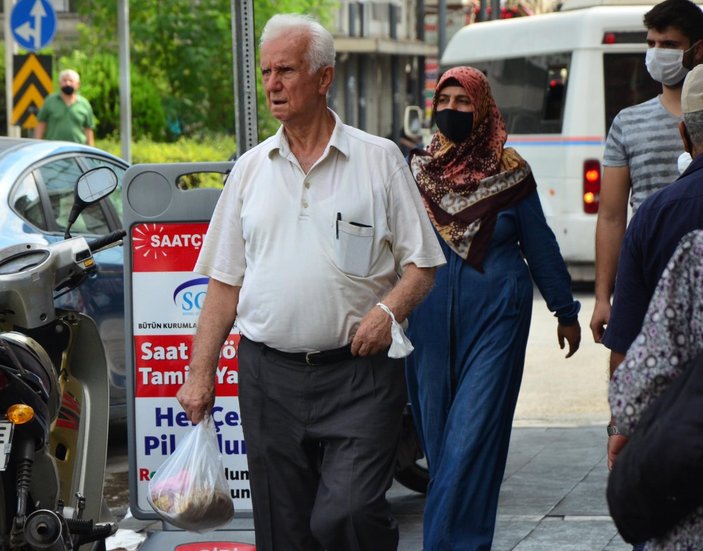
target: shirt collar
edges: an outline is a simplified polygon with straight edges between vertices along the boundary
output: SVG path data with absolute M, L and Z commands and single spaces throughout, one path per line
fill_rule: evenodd
M 321 158 L 327 157 L 332 147 L 340 152 L 344 157 L 349 157 L 349 138 L 345 130 L 345 126 L 339 117 L 335 112 L 328 108 L 328 110 L 333 116 L 335 121 L 335 125 L 329 141 Z M 288 142 L 283 130 L 283 124 L 278 129 L 275 135 L 271 137 L 270 143 L 267 155 L 270 160 L 276 152 L 281 156 L 285 158 L 289 157 L 292 153 Z

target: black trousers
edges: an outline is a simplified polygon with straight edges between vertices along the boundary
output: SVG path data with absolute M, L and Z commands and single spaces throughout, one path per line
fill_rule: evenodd
M 398 530 L 385 495 L 392 482 L 394 460 L 401 429 L 401 417 L 406 398 L 402 360 L 390 359 L 384 354 L 313 367 L 284 358 L 260 345 L 242 337 L 239 347 L 239 400 L 250 475 L 257 551 L 395 551 L 398 543 Z

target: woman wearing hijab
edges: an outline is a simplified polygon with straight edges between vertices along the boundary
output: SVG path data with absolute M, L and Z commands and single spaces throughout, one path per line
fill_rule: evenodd
M 558 319 L 557 335 L 560 348 L 568 341 L 568 358 L 580 347 L 579 304 L 571 295 L 570 278 L 554 235 L 546 223 L 529 165 L 512 149 L 503 149 L 508 134 L 485 75 L 472 67 L 457 67 L 446 72 L 437 84 L 432 109 L 438 129 L 426 151 L 411 153 L 410 164 L 429 215 L 440 238 L 448 263 L 437 271 L 435 287 L 410 318 L 409 335 L 416 349 L 406 362 L 410 398 L 428 462 L 430 480 L 424 514 L 424 551 L 485 550 L 491 549 L 500 486 L 505 467 L 514 411 L 522 376 L 532 308 L 533 278 L 548 306 Z

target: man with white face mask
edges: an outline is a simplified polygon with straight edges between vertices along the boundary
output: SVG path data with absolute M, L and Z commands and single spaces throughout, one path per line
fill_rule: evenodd
M 703 61 L 703 11 L 690 0 L 665 0 L 644 15 L 644 23 L 648 30 L 645 63 L 650 76 L 662 84 L 662 93 L 653 99 L 622 110 L 614 119 L 608 135 L 604 157 L 604 171 L 596 233 L 596 261 L 595 306 L 590 326 L 595 340 L 602 343 L 611 350 L 610 361 L 610 375 L 622 361 L 631 341 L 623 335 L 622 313 L 611 311 L 611 296 L 615 290 L 614 302 L 622 303 L 627 290 L 619 279 L 615 289 L 616 276 L 627 220 L 627 208 L 628 196 L 634 214 L 642 202 L 655 192 L 675 181 L 679 175 L 678 159 L 683 150 L 678 126 L 682 119 L 681 97 L 683 82 L 690 69 Z M 627 440 L 619 434 L 615 421 L 611 420 L 608 426 L 608 462 L 609 468 Z
M 664 0 L 644 15 L 648 47 L 645 59 L 646 66 L 651 77 L 662 84 L 662 93 L 655 98 L 622 110 L 615 118 L 608 134 L 603 162 L 604 170 L 596 232 L 596 259 L 595 306 L 590 325 L 595 342 L 601 342 L 611 314 L 611 298 L 614 288 L 620 249 L 627 222 L 628 198 L 634 213 L 645 198 L 675 180 L 679 176 L 678 159 L 682 152 L 678 129 L 681 118 L 681 87 L 688 70 L 703 61 L 703 13 L 697 5 L 689 0 Z
M 681 177 L 644 201 L 629 225 L 624 237 L 618 267 L 611 319 L 604 339 L 612 350 L 610 358 L 616 361 L 627 353 L 628 360 L 615 370 L 610 401 L 614 415 L 611 428 L 616 426 L 614 420 L 619 421 L 618 434 L 609 437 L 609 460 L 613 460 L 627 440 L 623 434 L 628 434 L 648 404 L 666 387 L 671 371 L 666 375 L 656 370 L 665 365 L 676 372 L 677 366 L 687 363 L 682 359 L 687 346 L 698 346 L 702 344 L 682 337 L 685 333 L 678 326 L 676 338 L 669 341 L 681 349 L 653 350 L 649 345 L 672 319 L 669 312 L 660 318 L 658 326 L 643 324 L 647 311 L 656 301 L 652 298 L 661 276 L 672 269 L 667 265 L 681 239 L 691 231 L 703 229 L 703 64 L 688 72 L 682 89 L 681 102 L 683 117 L 679 127 L 683 148 L 692 155 L 693 161 Z M 661 538 L 648 542 L 646 550 L 685 549 L 703 549 L 703 513 L 690 516 Z M 695 318 L 690 310 L 682 316 L 694 324 Z M 668 310 L 677 308 L 677 304 L 668 304 Z

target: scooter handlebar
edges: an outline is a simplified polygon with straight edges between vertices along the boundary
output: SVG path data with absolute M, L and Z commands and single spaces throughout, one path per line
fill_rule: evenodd
M 96 253 L 117 243 L 126 235 L 126 231 L 121 229 L 114 231 L 107 235 L 88 241 L 87 243 L 92 253 Z

